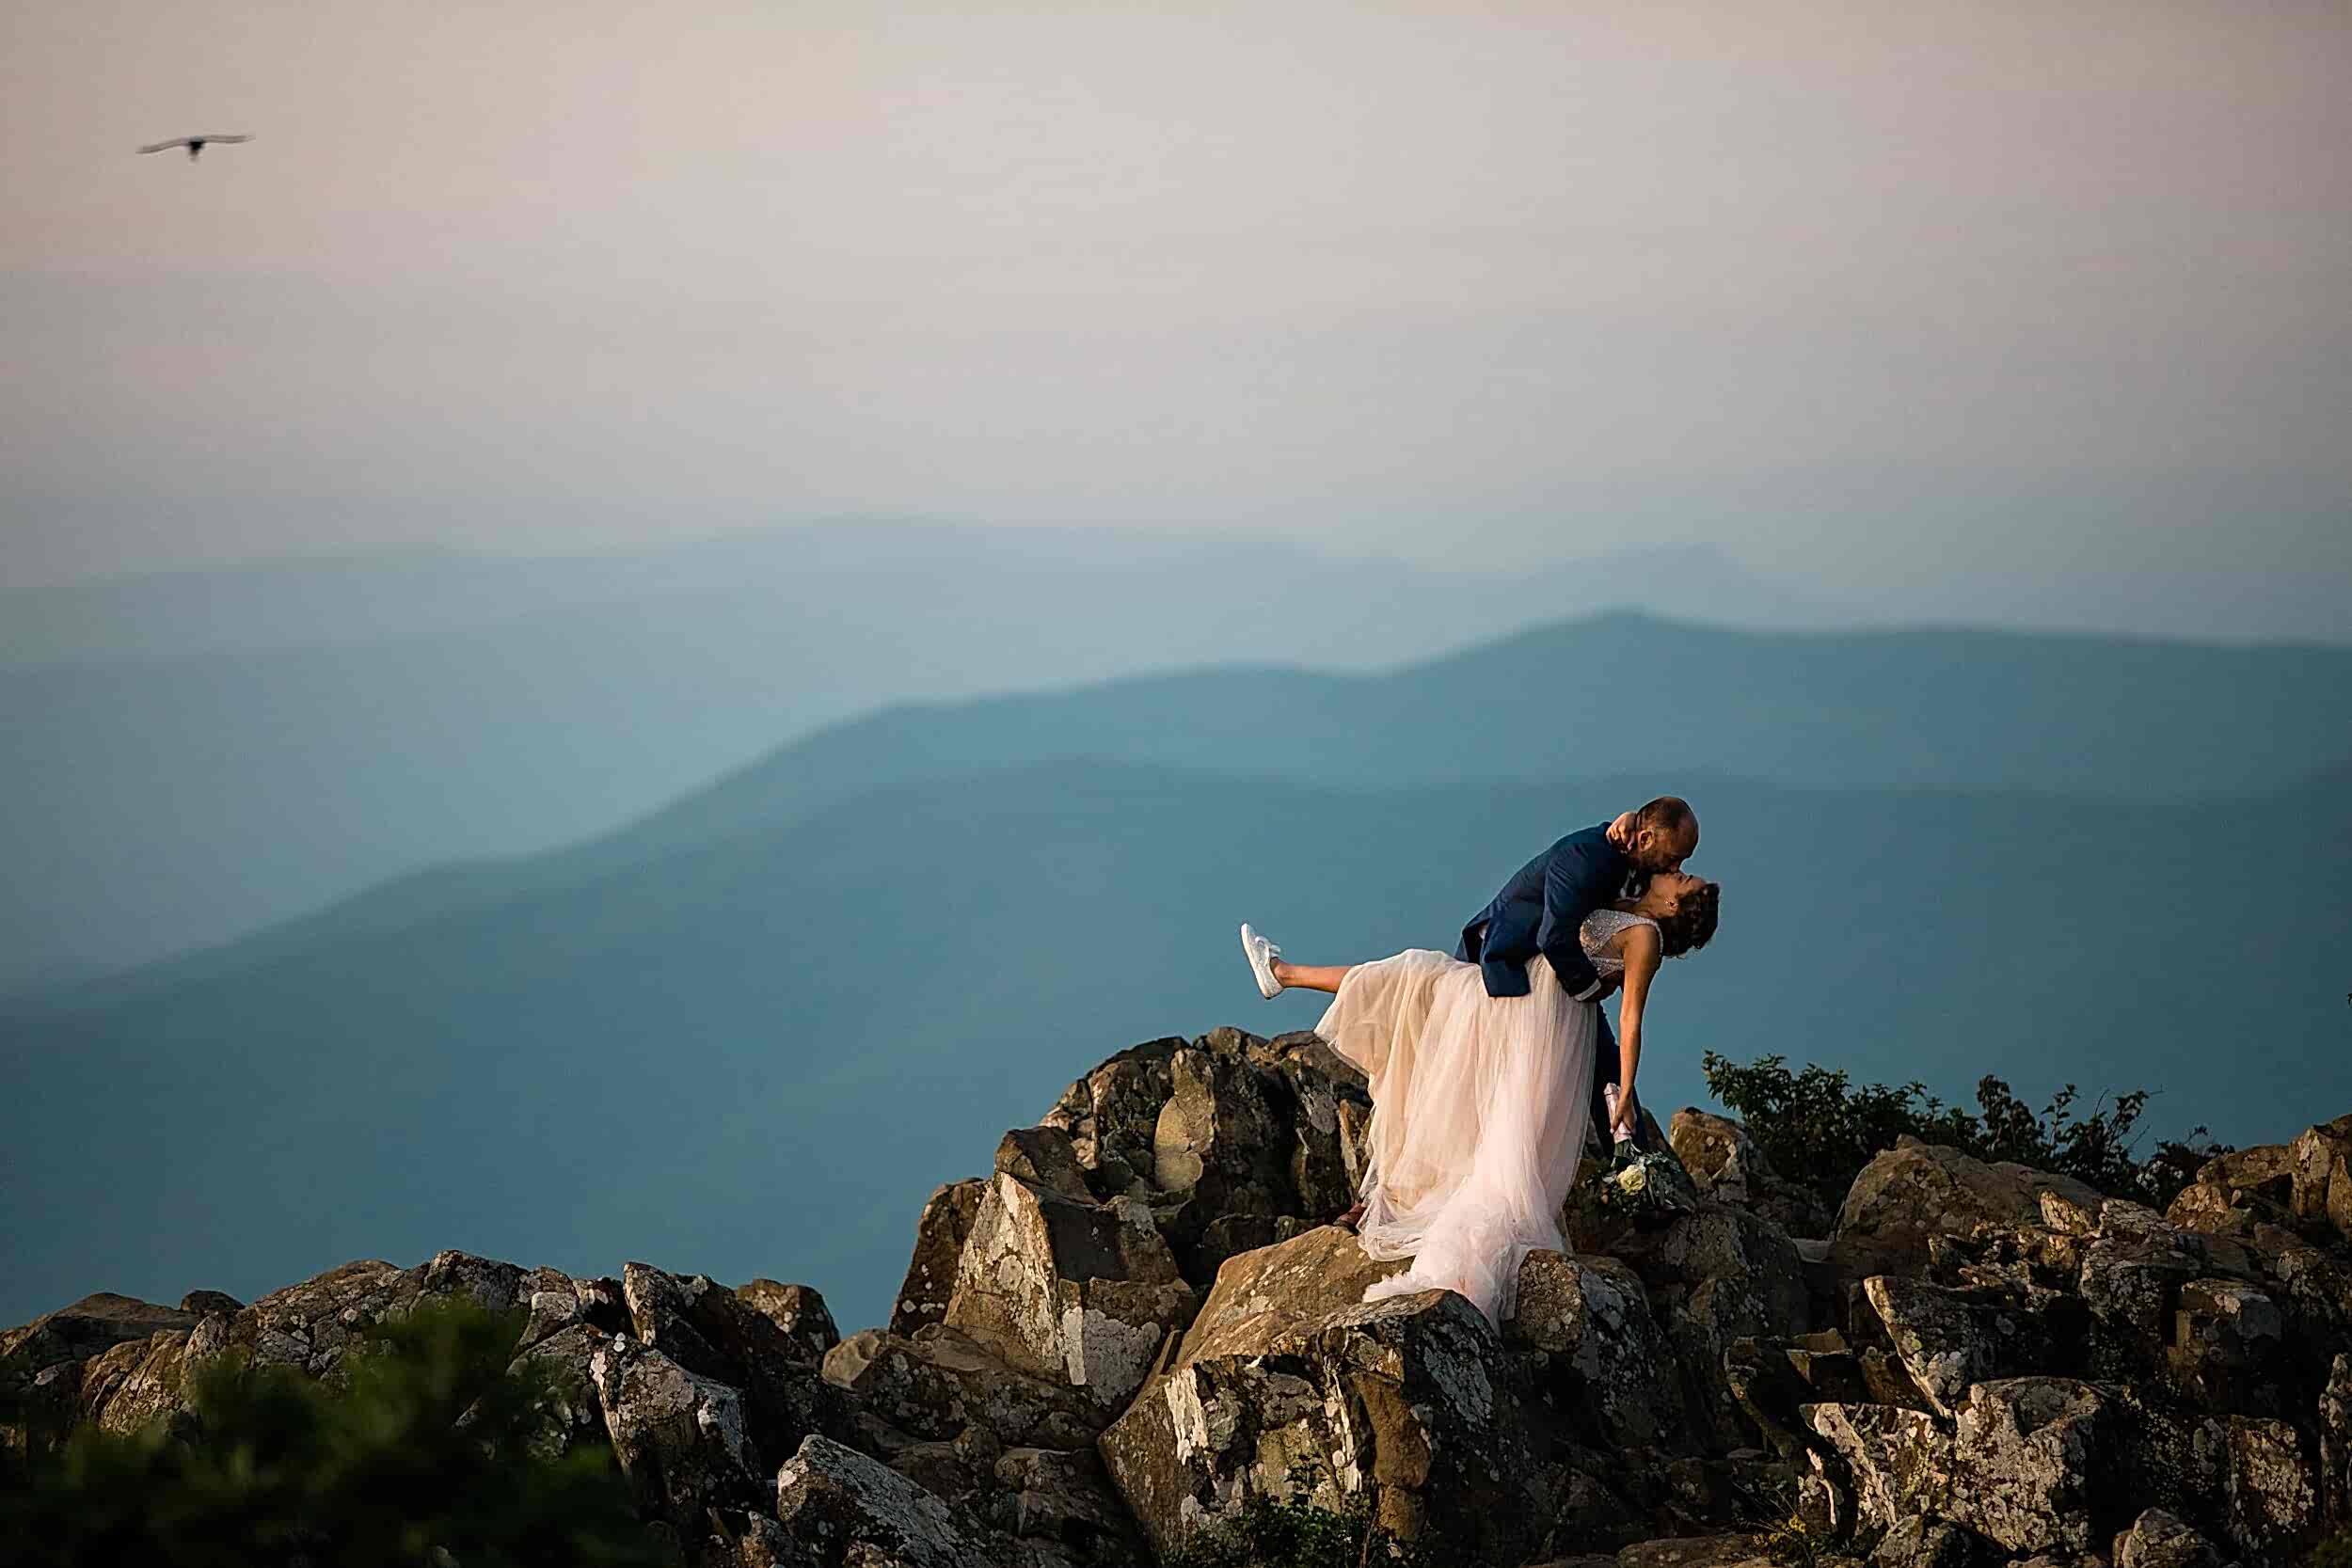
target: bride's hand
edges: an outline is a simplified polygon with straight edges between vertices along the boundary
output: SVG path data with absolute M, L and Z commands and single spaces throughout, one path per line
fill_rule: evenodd
M 1639 1109 L 1629 1086 L 1622 1084 L 1618 1085 L 1617 1102 L 1611 1128 L 1612 1135 L 1620 1131 L 1639 1133 Z

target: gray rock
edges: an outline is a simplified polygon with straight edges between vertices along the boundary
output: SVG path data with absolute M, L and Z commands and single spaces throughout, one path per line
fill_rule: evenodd
M 1120 1408 L 1148 1374 L 1165 1340 L 1189 1324 L 1198 1304 L 1143 1204 L 1123 1196 L 1104 1205 L 1083 1202 L 999 1173 L 984 1196 L 963 1252 L 945 1323 L 1012 1366 L 1083 1388 L 1105 1415 Z
M 1668 1143 L 1702 1196 L 1751 1210 L 1770 1219 L 1795 1237 L 1825 1237 L 1835 1221 L 1828 1207 L 1807 1187 L 1778 1176 L 1741 1123 L 1694 1107 L 1686 1107 L 1673 1114 L 1667 1132 Z
M 685 1369 L 663 1353 L 620 1336 L 598 1344 L 587 1356 L 587 1375 L 596 1391 L 612 1449 L 635 1491 L 641 1513 L 666 1523 L 686 1542 L 702 1538 L 709 1511 L 760 1507 L 765 1491 L 745 1421 L 742 1398 L 737 1389 Z
M 994 1157 L 994 1170 L 1084 1201 L 1093 1201 L 1097 1196 L 1089 1184 L 1086 1172 L 1078 1163 L 1069 1132 L 1060 1127 L 1039 1126 L 1010 1130 L 1004 1134 Z
M 1100 1449 L 1112 1480 L 1159 1554 L 1176 1552 L 1205 1526 L 1237 1518 L 1256 1499 L 1294 1498 L 1337 1512 L 1368 1501 L 1375 1523 L 1399 1538 L 1438 1540 L 1469 1560 L 1514 1560 L 1543 1529 L 1545 1492 L 1505 1389 L 1509 1375 L 1501 1343 L 1477 1310 L 1453 1292 L 1430 1291 L 1341 1307 L 1288 1325 L 1270 1313 L 1254 1341 L 1227 1334 L 1220 1353 L 1197 1354 L 1155 1379 L 1102 1437 Z
M 1522 1261 L 1515 1316 L 1503 1323 L 1504 1341 L 1528 1366 L 1534 1387 L 1590 1446 L 1602 1449 L 1675 1449 L 1681 1443 L 1680 1401 L 1671 1346 L 1651 1314 L 1645 1289 L 1631 1267 L 1607 1258 L 1569 1258 L 1557 1252 L 1536 1251 Z
M 2156 1508 L 2143 1511 L 2130 1527 L 2114 1538 L 2111 1555 L 2115 1568 L 2223 1568 L 2220 1555 L 2197 1530 L 2171 1513 Z
M 2088 1383 L 2051 1377 L 2028 1377 L 1979 1383 L 1958 1412 L 1953 1441 L 1955 1485 L 1945 1513 L 2013 1552 L 2087 1552 L 2091 1548 L 2094 1493 L 2112 1441 L 2106 1425 L 2107 1400 Z
M 1759 1215 L 1711 1200 L 1701 1200 L 1695 1210 L 1677 1216 L 1661 1230 L 1627 1236 L 1622 1255 L 1640 1276 L 1673 1350 L 1690 1433 L 1717 1451 L 1757 1445 L 1761 1439 L 1724 1377 L 1725 1355 L 1740 1338 L 1788 1338 L 1808 1331 L 1809 1297 L 1796 1248 L 1784 1231 Z
M 775 1514 L 783 1536 L 800 1548 L 809 1568 L 1010 1568 L 1006 1552 L 985 1530 L 943 1499 L 872 1459 L 819 1435 L 811 1435 L 780 1469 L 775 1480 Z
M 809 1433 L 845 1434 L 850 1428 L 848 1411 L 837 1391 L 824 1380 L 806 1344 L 739 1294 L 703 1275 L 677 1276 L 637 1261 L 626 1265 L 622 1282 L 637 1338 L 690 1371 L 739 1391 L 756 1461 L 795 1451 Z
M 59 1363 L 85 1361 L 122 1343 L 146 1340 L 160 1331 L 194 1329 L 203 1314 L 191 1310 L 176 1309 L 109 1292 L 98 1292 L 0 1335 L 0 1365 L 24 1377 Z
M 513 1371 L 532 1365 L 547 1372 L 556 1400 L 532 1441 L 533 1450 L 549 1457 L 567 1452 L 582 1443 L 607 1441 L 602 1401 L 590 1367 L 596 1353 L 608 1347 L 614 1338 L 583 1323 L 575 1322 L 528 1344 L 510 1365 Z
M 2319 1396 L 2316 1423 L 2319 1431 L 2320 1498 L 2323 1517 L 2334 1525 L 2352 1523 L 2352 1354 L 2339 1352 L 2332 1357 L 2328 1377 Z
M 1929 1237 L 1939 1234 L 1967 1235 L 1977 1224 L 2039 1226 L 2042 1218 L 2041 1194 L 2053 1190 L 2094 1213 L 2105 1198 L 2080 1182 L 2010 1164 L 1988 1164 L 1948 1147 L 1915 1143 L 1878 1154 L 1852 1183 L 1839 1211 L 1833 1238 L 1842 1266 L 1851 1275 L 1920 1273 L 1928 1259 Z
M 2296 1429 L 2282 1421 L 2228 1416 L 2206 1423 L 2209 1449 L 2219 1464 L 2226 1535 L 2236 1548 L 2259 1560 L 2268 1560 L 2306 1533 L 2316 1520 L 2316 1498 Z
M 156 1421 L 171 1423 L 187 1410 L 184 1384 L 190 1331 L 167 1329 L 145 1339 L 120 1342 L 88 1360 L 83 1369 L 78 1389 L 79 1418 L 111 1432 L 128 1433 Z
M 1112 1488 L 1097 1453 L 1090 1448 L 1069 1450 L 1025 1448 L 1009 1448 L 995 1461 L 992 1473 L 1003 1516 L 1002 1528 L 1022 1541 L 1049 1543 L 1078 1561 L 1120 1568 L 1145 1560 L 1147 1553 L 1135 1523 Z
M 823 1296 L 811 1286 L 782 1283 L 765 1278 L 756 1278 L 736 1288 L 737 1297 L 770 1320 L 782 1333 L 787 1342 L 813 1363 L 818 1363 L 842 1338 Z
M 1855 1523 L 1883 1531 L 1913 1515 L 1949 1513 L 1955 1463 L 1951 1437 L 1933 1418 L 1920 1412 L 1876 1404 L 1820 1403 L 1801 1407 L 1801 1419 L 1835 1452 L 1851 1485 Z
M 989 1181 L 976 1179 L 944 1184 L 933 1192 L 918 1218 L 916 1243 L 887 1326 L 894 1335 L 912 1336 L 920 1328 L 943 1322 L 953 1292 L 960 1259 Z
M 1900 1519 L 1878 1543 L 1868 1560 L 1872 1568 L 1968 1568 L 1978 1556 L 1976 1542 L 1967 1531 L 1945 1522 L 1915 1514 Z
M 198 1290 L 186 1293 L 180 1305 L 180 1310 L 200 1316 L 214 1314 L 231 1315 L 243 1309 L 244 1303 L 225 1292 L 208 1290 Z
M 946 1325 L 933 1325 L 908 1338 L 873 1329 L 854 1335 L 827 1354 L 824 1377 L 853 1397 L 861 1410 L 920 1440 L 949 1441 L 975 1428 L 988 1433 L 1002 1447 L 1073 1448 L 1089 1444 L 1108 1418 L 1089 1396 L 1059 1378 L 1045 1378 L 1016 1370 Z

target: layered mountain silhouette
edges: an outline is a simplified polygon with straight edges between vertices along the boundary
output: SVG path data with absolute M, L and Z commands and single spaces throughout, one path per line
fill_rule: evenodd
M 0 990 L 150 960 L 246 932 L 428 864 L 545 849 L 607 831 L 818 727 L 912 697 L 958 701 L 992 691 L 1084 684 L 1166 668 L 1250 660 L 1363 672 L 1426 658 L 1530 623 L 1624 604 L 1680 604 L 1692 614 L 1772 625 L 1821 615 L 1708 551 L 1659 550 L 1554 569 L 1435 572 L 1392 562 L 1336 560 L 1275 541 L 891 523 L 818 525 L 624 552 L 534 560 L 427 551 L 252 564 L 0 593 Z

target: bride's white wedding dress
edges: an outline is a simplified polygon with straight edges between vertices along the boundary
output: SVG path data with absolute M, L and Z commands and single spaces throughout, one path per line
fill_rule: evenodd
M 1561 1214 L 1587 1137 L 1597 1004 L 1568 996 L 1541 955 L 1528 960 L 1529 995 L 1499 998 L 1486 995 L 1480 967 L 1434 950 L 1409 950 L 1350 969 L 1314 1032 L 1368 1074 L 1374 1105 L 1360 1239 L 1369 1258 L 1414 1259 L 1410 1270 L 1369 1288 L 1366 1300 L 1440 1287 L 1462 1292 L 1496 1325 L 1514 1312 L 1519 1266 L 1531 1249 L 1566 1250 Z M 1602 909 L 1586 918 L 1579 941 L 1603 979 L 1624 967 L 1608 950 L 1617 933 L 1647 918 Z

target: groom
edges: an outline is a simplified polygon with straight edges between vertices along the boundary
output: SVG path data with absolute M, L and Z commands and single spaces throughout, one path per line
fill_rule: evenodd
M 1586 916 L 1622 895 L 1635 895 L 1652 875 L 1677 870 L 1698 846 L 1698 818 L 1685 800 L 1667 795 L 1605 823 L 1566 835 L 1528 863 L 1464 929 L 1454 958 L 1481 965 L 1486 993 L 1495 997 L 1525 996 L 1532 990 L 1525 965 L 1540 952 L 1564 990 L 1571 997 L 1581 995 L 1598 977 L 1581 946 L 1579 930 Z M 1592 1128 L 1608 1130 L 1610 1116 L 1604 1090 L 1619 1079 L 1619 1053 L 1605 1010 L 1599 1007 L 1594 1062 Z M 1620 982 L 1613 976 L 1595 1000 L 1604 999 Z M 1644 1147 L 1639 1119 L 1632 1126 L 1636 1148 Z

